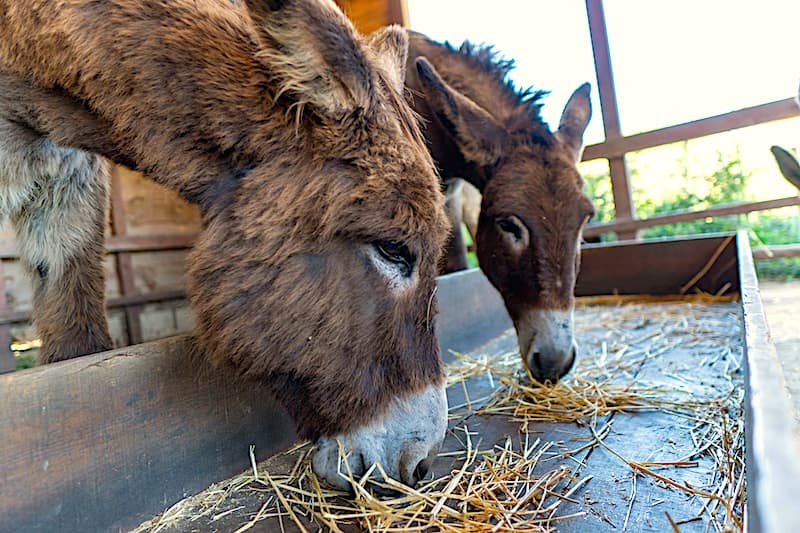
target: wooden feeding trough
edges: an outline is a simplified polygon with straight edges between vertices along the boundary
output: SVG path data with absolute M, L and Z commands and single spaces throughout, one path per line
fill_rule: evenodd
M 0 531 L 154 531 L 232 531 L 300 528 L 356 530 L 365 523 L 394 528 L 454 525 L 502 530 L 527 526 L 530 531 L 704 530 L 800 531 L 800 515 L 793 500 L 800 487 L 800 446 L 775 352 L 769 340 L 746 236 L 720 236 L 584 247 L 578 296 L 618 295 L 582 300 L 575 313 L 582 360 L 565 383 L 550 389 L 529 386 L 519 376 L 513 331 L 498 295 L 477 270 L 440 278 L 438 331 L 443 353 L 450 363 L 450 431 L 429 483 L 388 500 L 361 494 L 356 501 L 320 491 L 302 462 L 303 448 L 291 448 L 295 439 L 289 419 L 260 389 L 241 390 L 206 368 L 190 372 L 190 340 L 181 337 L 127 348 L 0 377 Z M 641 297 L 702 292 L 691 299 Z M 747 496 L 746 524 L 742 521 L 745 489 Z

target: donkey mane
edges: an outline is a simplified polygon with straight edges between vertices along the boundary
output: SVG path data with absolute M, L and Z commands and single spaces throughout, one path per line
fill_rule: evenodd
M 541 118 L 542 99 L 549 94 L 548 90 L 538 89 L 533 86 L 523 87 L 516 84 L 508 75 L 516 66 L 515 60 L 504 57 L 493 45 L 476 43 L 466 40 L 459 46 L 454 45 L 447 41 L 441 44 L 448 52 L 462 56 L 461 64 L 489 75 L 496 80 L 497 86 L 500 90 L 515 106 L 518 112 L 522 113 L 528 122 L 527 129 L 532 130 L 532 135 L 529 140 L 533 144 L 550 145 L 552 135 L 548 125 Z

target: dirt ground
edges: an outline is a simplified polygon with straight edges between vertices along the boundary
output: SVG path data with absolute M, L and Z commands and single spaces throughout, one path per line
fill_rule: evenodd
M 800 424 L 800 280 L 789 282 L 759 281 L 761 294 L 772 338 L 782 363 L 787 386 L 794 402 L 795 410 L 795 418 Z

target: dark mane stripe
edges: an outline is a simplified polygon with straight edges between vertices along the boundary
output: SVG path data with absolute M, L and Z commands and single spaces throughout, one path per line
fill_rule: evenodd
M 549 91 L 540 89 L 536 89 L 532 86 L 526 87 L 519 87 L 509 78 L 509 74 L 515 67 L 515 60 L 503 57 L 492 45 L 471 43 L 468 39 L 457 47 L 446 40 L 443 45 L 448 51 L 459 54 L 469 59 L 470 65 L 492 75 L 501 81 L 507 94 L 514 97 L 518 104 L 526 108 L 532 121 L 543 123 L 540 113 L 543 103 L 542 98 L 548 95 Z

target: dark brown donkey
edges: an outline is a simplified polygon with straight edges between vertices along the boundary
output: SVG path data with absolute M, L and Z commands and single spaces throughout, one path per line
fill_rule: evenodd
M 345 486 L 337 471 L 340 439 L 356 473 L 377 461 L 395 478 L 414 484 L 443 439 L 447 416 L 442 364 L 432 324 L 436 266 L 448 228 L 438 181 L 412 112 L 401 95 L 408 37 L 400 28 L 388 28 L 367 39 L 360 36 L 332 2 L 320 0 L 250 0 L 238 9 L 218 0 L 71 0 L 0 0 L 0 215 L 12 218 L 19 232 L 21 256 L 35 283 L 35 317 L 44 337 L 44 363 L 111 347 L 103 310 L 101 260 L 106 190 L 106 164 L 91 151 L 138 169 L 201 207 L 204 227 L 191 256 L 189 287 L 199 345 L 214 364 L 267 384 L 295 418 L 300 434 L 318 440 L 313 466 L 327 481 Z
M 582 151 L 582 137 L 591 115 L 588 83 L 575 90 L 564 109 L 557 132 L 551 132 L 540 116 L 542 92 L 516 89 L 506 78 L 513 63 L 498 59 L 490 47 L 476 47 L 467 42 L 458 49 L 433 42 L 424 36 L 411 32 L 406 78 L 413 106 L 425 121 L 423 131 L 448 193 L 448 201 L 458 200 L 452 183 L 461 177 L 481 191 L 482 203 L 475 242 L 481 269 L 501 294 L 518 333 L 520 353 L 535 379 L 556 381 L 570 370 L 576 355 L 573 327 L 574 288 L 579 265 L 579 248 L 582 228 L 595 211 L 589 198 L 582 192 L 583 182 L 576 167 Z M 450 210 L 453 227 L 444 271 L 466 268 L 466 253 L 460 230 L 461 216 L 458 204 Z

